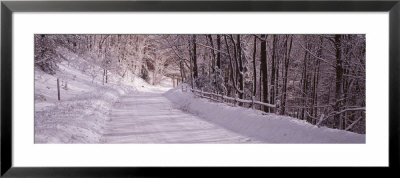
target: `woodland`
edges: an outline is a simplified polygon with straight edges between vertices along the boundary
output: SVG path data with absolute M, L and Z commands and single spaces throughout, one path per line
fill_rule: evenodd
M 35 68 L 51 75 L 57 75 L 59 62 L 67 62 L 72 60 L 56 50 L 61 47 L 68 49 L 83 59 L 79 66 L 80 70 L 89 75 L 91 81 L 99 80 L 101 85 L 109 85 L 109 75 L 114 74 L 121 78 L 126 78 L 133 75 L 138 76 L 152 85 L 159 85 L 163 77 L 170 77 L 174 87 L 178 87 L 183 83 L 188 84 L 191 88 L 246 100 L 255 100 L 277 106 L 273 108 L 258 106 L 255 109 L 268 113 L 293 117 L 311 124 L 336 129 L 349 131 L 365 135 L 366 127 L 366 97 L 365 93 L 366 87 L 366 38 L 364 34 L 142 34 L 35 34 Z M 243 107 L 251 108 L 251 105 L 239 104 Z

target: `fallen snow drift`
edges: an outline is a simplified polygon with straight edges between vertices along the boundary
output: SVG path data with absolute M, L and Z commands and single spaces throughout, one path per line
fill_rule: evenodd
M 268 143 L 365 143 L 365 135 L 323 127 L 318 128 L 317 126 L 310 124 L 305 121 L 290 117 L 273 114 L 266 114 L 260 111 L 241 107 L 233 107 L 223 103 L 217 103 L 208 101 L 207 99 L 195 98 L 191 92 L 182 92 L 179 85 L 178 87 L 167 92 L 164 95 L 181 109 L 193 114 L 197 115 L 206 120 L 241 134 L 249 136 Z

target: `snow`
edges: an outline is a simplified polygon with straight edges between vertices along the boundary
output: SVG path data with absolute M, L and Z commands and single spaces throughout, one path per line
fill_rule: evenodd
M 101 76 L 92 82 L 92 78 L 80 69 L 82 65 L 76 61 L 82 61 L 82 59 L 78 60 L 74 59 L 70 63 L 62 62 L 59 66 L 59 71 L 54 75 L 47 74 L 38 69 L 35 69 L 35 125 L 35 143 L 100 143 L 105 126 L 109 117 L 110 108 L 121 96 L 137 91 L 135 87 L 128 82 L 131 79 L 121 80 L 110 72 L 107 85 L 102 86 Z M 57 98 L 57 76 L 60 80 L 61 102 Z M 102 69 L 95 66 L 95 69 L 101 74 Z M 74 53 L 69 53 L 68 56 L 73 57 Z
M 199 117 L 189 113 L 183 112 L 180 108 L 176 108 L 169 100 L 162 95 L 163 91 L 154 91 L 140 92 L 125 96 L 116 103 L 111 112 L 110 120 L 106 127 L 103 143 L 153 143 L 157 144 L 164 143 L 257 143 L 258 141 L 249 137 L 236 133 L 218 125 L 209 122 Z
M 133 80 L 132 85 L 135 86 L 137 91 L 142 92 L 165 92 L 171 89 L 172 87 L 172 81 L 171 79 L 167 77 L 163 77 L 159 85 L 151 85 L 141 78 L 138 77 Z
M 94 64 L 90 70 L 98 71 L 99 75 L 93 80 L 84 66 L 89 64 L 82 64 L 83 60 L 71 52 L 64 51 L 64 55 L 72 59 L 69 63 L 65 61 L 59 64 L 59 69 L 55 75 L 47 74 L 35 68 L 35 143 L 365 143 L 365 135 L 323 127 L 319 128 L 304 121 L 289 117 L 272 114 L 265 114 L 261 111 L 240 107 L 233 107 L 223 103 L 210 102 L 206 99 L 197 98 L 190 92 L 181 92 L 182 84 L 172 90 L 172 82 L 170 78 L 164 77 L 159 85 L 154 86 L 134 75 L 129 75 L 124 78 L 110 72 L 108 76 L 108 83 L 102 85 L 102 69 Z M 57 78 L 60 78 L 61 102 L 57 98 Z
M 180 108 L 188 112 L 215 124 L 245 136 L 253 138 L 265 143 L 365 143 L 365 135 L 323 127 L 318 127 L 314 125 L 310 124 L 305 121 L 290 117 L 273 114 L 266 114 L 260 111 L 241 107 L 233 107 L 223 103 L 214 103 L 204 99 L 196 97 L 190 92 L 182 92 L 180 85 L 178 87 L 169 91 L 164 94 L 167 98 Z
M 35 69 L 35 143 L 256 143 L 260 141 L 238 134 L 222 127 L 206 121 L 199 117 L 183 111 L 178 108 L 167 99 L 162 94 L 171 89 L 172 82 L 168 77 L 163 78 L 160 84 L 155 86 L 149 84 L 142 79 L 135 77 L 122 83 L 113 74 L 109 74 L 109 83 L 103 86 L 100 78 L 92 83 L 91 78 L 71 64 L 61 63 L 59 71 L 55 77 Z M 57 101 L 57 92 L 56 81 L 58 76 L 60 79 L 61 101 Z M 67 80 L 67 90 L 63 87 Z

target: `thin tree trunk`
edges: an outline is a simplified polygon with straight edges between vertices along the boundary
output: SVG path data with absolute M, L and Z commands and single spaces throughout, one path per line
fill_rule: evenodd
M 257 86 L 257 79 L 256 64 L 256 49 L 257 45 L 256 47 L 257 38 L 255 37 L 254 36 L 253 52 L 253 95 L 251 96 L 256 96 Z
M 266 35 L 261 35 L 261 39 L 265 39 L 261 41 L 261 48 L 260 53 L 261 59 L 261 64 L 260 69 L 262 74 L 263 84 L 263 102 L 268 103 L 269 103 L 268 98 L 268 80 L 267 63 L 267 54 L 266 56 L 267 50 Z M 264 107 L 264 111 L 266 112 L 270 112 L 270 108 L 268 107 Z
M 183 62 L 184 63 L 181 59 L 180 64 L 180 70 L 181 74 L 182 82 L 185 81 L 186 77 L 184 66 Z
M 193 67 L 194 69 L 193 64 L 193 53 L 192 49 L 193 49 L 192 45 L 192 41 L 190 41 L 190 38 L 188 44 L 189 44 L 189 48 L 188 52 L 189 50 L 190 62 L 190 77 L 191 87 L 193 90 L 195 86 L 194 85 L 194 72 L 192 71 L 194 71 Z
M 108 83 L 108 70 L 105 70 L 105 78 L 106 78 L 105 82 Z
M 58 100 L 59 102 L 61 98 L 60 97 L 60 89 L 59 82 L 59 78 L 57 78 L 57 92 L 58 96 L 57 94 L 58 98 Z
M 217 35 L 217 47 L 218 51 L 222 51 L 221 50 L 221 39 L 220 35 Z M 217 55 L 217 65 L 220 70 L 221 68 L 221 57 L 220 52 L 218 52 Z
M 263 91 L 262 93 L 263 89 L 263 74 L 261 70 L 261 65 L 263 64 L 260 64 L 259 75 L 259 97 L 260 97 L 259 101 L 263 101 L 263 95 L 262 97 Z M 260 110 L 262 110 L 263 106 L 261 104 L 260 106 Z
M 307 97 L 307 85 L 308 81 L 307 68 L 308 58 L 309 56 L 307 52 L 305 52 L 304 57 L 304 59 L 303 64 L 304 64 L 303 68 L 301 84 L 302 92 L 301 90 L 302 100 L 302 106 L 300 115 L 300 119 L 304 120 L 305 114 L 305 108 L 307 104 L 306 95 Z M 309 49 L 309 45 L 306 37 L 306 48 Z
M 273 41 L 272 56 L 271 67 L 272 65 L 271 72 L 271 80 L 270 85 L 271 83 L 270 96 L 270 102 L 271 104 L 275 104 L 275 95 L 276 79 L 275 81 L 276 73 L 276 66 L 275 62 L 276 62 L 277 39 L 277 35 L 273 35 Z M 271 108 L 271 112 L 275 112 L 275 109 L 273 108 Z
M 230 39 L 233 45 L 233 52 L 234 56 L 233 58 L 235 59 L 235 63 L 234 68 L 232 65 L 232 70 L 235 70 L 235 75 L 234 80 L 235 78 L 234 86 L 236 90 L 236 92 L 239 92 L 239 89 L 237 87 L 237 83 L 240 83 L 239 79 L 240 79 L 239 63 L 238 60 L 238 52 L 237 45 L 234 40 L 233 35 L 230 35 Z
M 233 66 L 232 57 L 230 53 L 229 46 L 225 35 L 224 38 L 226 46 L 229 59 L 230 64 L 229 66 L 230 76 L 231 76 L 230 78 L 232 82 L 232 84 L 234 87 L 235 89 L 236 87 L 236 81 L 234 72 L 233 68 L 234 68 Z
M 105 83 L 105 71 L 107 70 L 103 69 L 103 78 L 102 82 L 103 86 Z
M 195 81 L 198 77 L 198 73 L 197 58 L 197 54 L 196 39 L 196 35 L 193 35 L 192 41 L 193 43 L 193 67 L 194 79 Z
M 213 58 L 212 63 L 212 71 L 214 74 L 215 70 L 215 63 L 216 59 L 214 47 L 213 40 L 211 35 L 207 35 L 207 37 L 209 40 L 210 44 L 212 48 L 211 50 L 212 60 Z
M 290 36 L 289 49 L 287 51 L 284 65 L 285 65 L 284 73 L 283 90 L 282 92 L 283 94 L 282 104 L 281 115 L 284 115 L 286 111 L 286 107 L 287 91 L 288 72 L 289 68 L 290 57 L 292 46 L 292 42 L 293 38 L 294 37 Z
M 239 97 L 240 99 L 244 99 L 244 76 L 243 66 L 241 44 L 241 39 L 239 33 L 237 36 L 237 48 L 238 54 L 239 70 L 239 89 L 243 92 L 239 92 Z M 242 103 L 238 104 L 241 106 L 244 104 Z
M 342 35 L 335 35 L 336 58 L 336 75 L 335 98 L 335 105 L 334 110 L 337 112 L 339 112 L 341 108 L 342 89 L 343 81 L 343 73 L 342 54 L 341 43 Z M 342 116 L 342 114 L 339 114 L 335 115 L 335 121 L 336 119 L 339 123 L 338 129 L 342 130 L 345 128 L 343 126 L 344 124 Z
M 319 76 L 320 64 L 320 60 L 318 59 L 316 59 L 316 63 L 314 72 L 313 85 L 312 105 L 311 115 L 317 118 L 318 113 L 318 108 L 316 107 L 318 104 L 318 86 Z M 322 57 L 322 45 L 323 39 L 324 38 L 320 37 L 320 42 L 317 53 L 317 57 Z M 312 124 L 316 124 L 316 120 L 314 118 L 312 121 Z
M 216 71 L 216 59 L 217 61 L 214 48 L 213 40 L 211 35 L 207 35 L 207 37 L 208 37 L 212 48 L 211 53 L 212 51 L 212 72 L 214 75 L 214 83 L 215 81 L 214 86 L 218 87 L 216 86 L 218 86 L 217 76 L 218 78 Z M 218 51 L 217 53 L 219 54 L 220 52 Z M 210 74 L 210 79 L 211 77 L 211 72 Z M 211 79 L 210 80 L 211 82 Z M 218 88 L 217 89 L 218 91 Z
M 275 102 L 273 103 L 277 103 L 278 98 L 279 94 L 279 73 L 281 57 L 282 56 L 279 45 L 279 36 L 277 36 L 277 47 L 276 51 L 277 53 L 275 61 L 276 66 L 275 69 L 276 70 L 275 73 L 276 74 L 275 81 L 274 94 L 275 96 L 274 95 Z M 275 110 L 275 113 L 279 112 L 277 111 L 279 110 Z

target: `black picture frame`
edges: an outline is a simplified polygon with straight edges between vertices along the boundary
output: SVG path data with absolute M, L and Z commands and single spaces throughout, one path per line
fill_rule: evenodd
M 81 167 L 55 168 L 21 168 L 12 166 L 12 61 L 12 24 L 13 12 L 102 12 L 145 11 L 158 11 L 162 12 L 173 11 L 202 11 L 206 12 L 211 11 L 224 11 L 228 12 L 242 11 L 246 12 L 281 11 L 311 12 L 313 11 L 356 12 L 389 12 L 389 109 L 389 168 L 377 168 L 380 170 L 393 170 L 399 168 L 399 124 L 398 120 L 400 117 L 399 109 L 400 93 L 399 83 L 400 79 L 400 51 L 399 47 L 400 39 L 400 1 L 375 1 L 370 1 L 1 1 L 1 8 L 1 127 L 1 175 L 8 177 L 119 177 L 142 176 L 155 176 L 176 175 L 190 172 L 197 175 L 195 176 L 212 174 L 208 171 L 216 171 L 220 173 L 228 172 L 227 168 L 173 168 L 159 167 L 155 168 L 129 167 L 114 167 L 98 168 L 94 167 L 86 168 Z M 255 174 L 260 173 L 265 174 L 265 168 L 246 168 L 251 170 L 242 171 L 245 168 L 229 168 L 230 172 L 247 174 Z M 342 175 L 338 172 L 331 170 L 326 173 L 334 175 Z M 276 172 L 283 174 L 290 173 L 279 168 Z M 297 169 L 296 171 L 305 173 L 311 170 Z M 377 170 L 373 169 L 368 168 L 368 170 Z

